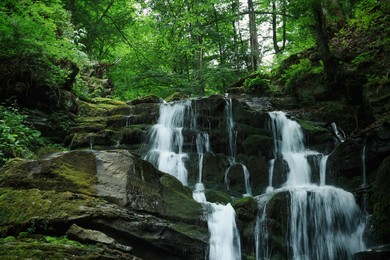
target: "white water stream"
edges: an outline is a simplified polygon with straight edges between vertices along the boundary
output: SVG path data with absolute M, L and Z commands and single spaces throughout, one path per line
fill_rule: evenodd
M 352 254 L 364 249 L 363 234 L 365 225 L 362 214 L 356 203 L 352 194 L 341 189 L 326 185 L 326 167 L 328 156 L 322 156 L 318 167 L 320 179 L 319 186 L 312 183 L 312 170 L 307 159 L 309 155 L 320 155 L 316 152 L 305 150 L 303 133 L 299 124 L 287 118 L 284 112 L 271 112 L 270 115 L 275 147 L 274 156 L 281 158 L 288 164 L 288 169 L 286 181 L 280 188 L 274 190 L 272 183 L 273 169 L 270 169 L 270 178 L 267 190 L 269 193 L 258 198 L 259 209 L 261 213 L 258 217 L 255 230 L 256 250 L 256 259 L 272 259 L 272 242 L 268 228 L 268 217 L 266 213 L 267 203 L 277 194 L 283 192 L 290 195 L 289 222 L 289 236 L 285 238 L 289 246 L 287 250 L 288 258 L 300 260 L 325 259 L 352 259 Z M 272 161 L 269 167 L 273 167 Z
M 209 260 L 237 260 L 241 259 L 241 253 L 240 238 L 235 219 L 236 215 L 234 210 L 230 203 L 225 205 L 207 202 L 205 194 L 205 188 L 202 182 L 202 177 L 204 153 L 210 152 L 210 142 L 208 133 L 203 133 L 196 129 L 196 119 L 191 106 L 191 101 L 169 104 L 162 104 L 160 108 L 160 116 L 156 125 L 154 125 L 149 134 L 149 142 L 150 148 L 144 158 L 154 164 L 161 171 L 171 174 L 181 181 L 184 185 L 188 185 L 188 172 L 185 165 L 188 155 L 184 150 L 184 142 L 183 129 L 190 129 L 195 132 L 197 132 L 196 143 L 198 158 L 198 181 L 195 185 L 193 192 L 193 198 L 204 206 L 207 217 L 208 227 L 210 235 L 209 248 Z M 246 186 L 249 186 L 249 171 L 245 175 L 245 180 Z M 230 150 L 234 154 L 235 145 L 230 145 Z M 234 124 L 231 118 L 227 118 L 232 126 Z M 185 122 L 189 122 L 188 126 Z M 188 115 L 188 120 L 185 119 Z

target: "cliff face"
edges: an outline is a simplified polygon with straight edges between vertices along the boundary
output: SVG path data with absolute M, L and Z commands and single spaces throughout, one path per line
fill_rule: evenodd
M 79 112 L 65 139 L 71 151 L 52 155 L 38 160 L 27 160 L 15 159 L 2 168 L 0 181 L 1 193 L 1 231 L 5 241 L 27 232 L 31 240 L 15 239 L 14 244 L 3 242 L 2 247 L 13 252 L 33 241 L 50 247 L 49 242 L 40 240 L 39 235 L 63 236 L 73 223 L 82 228 L 101 232 L 117 241 L 106 245 L 103 251 L 92 248 L 96 254 L 133 255 L 149 259 L 162 254 L 169 259 L 179 258 L 194 259 L 203 258 L 207 249 L 209 236 L 201 205 L 193 201 L 191 189 L 197 181 L 199 160 L 194 139 L 199 131 L 208 132 L 210 140 L 210 151 L 204 153 L 203 176 L 208 202 L 231 203 L 233 196 L 242 243 L 243 255 L 254 256 L 254 233 L 258 210 L 256 201 L 249 197 L 240 198 L 247 191 L 241 163 L 247 166 L 253 196 L 262 195 L 269 184 L 269 160 L 275 159 L 273 185 L 278 188 L 284 184 L 286 172 L 286 162 L 274 156 L 274 142 L 268 111 L 281 109 L 276 105 L 259 105 L 253 106 L 253 99 L 231 99 L 236 149 L 236 165 L 231 165 L 226 110 L 226 99 L 218 95 L 190 101 L 197 123 L 197 129 L 183 129 L 184 143 L 183 149 L 188 153 L 187 165 L 189 177 L 187 188 L 172 176 L 160 172 L 140 157 L 144 154 L 148 130 L 156 123 L 159 115 L 160 100 L 153 97 L 126 103 L 105 99 L 96 99 L 92 102 L 78 101 Z M 389 124 L 385 121 L 366 129 L 358 136 L 346 131 L 345 141 L 340 142 L 331 126 L 332 121 L 341 126 L 344 122 L 331 117 L 327 121 L 320 110 L 314 111 L 304 108 L 289 111 L 291 116 L 302 126 L 306 147 L 329 155 L 326 183 L 354 192 L 363 209 L 364 194 L 368 198 L 367 211 L 373 216 L 374 230 L 369 241 L 387 242 L 389 233 L 386 229 L 388 201 L 385 191 L 388 187 L 386 173 L 390 147 Z M 287 254 L 282 237 L 289 214 L 289 198 L 285 193 L 272 199 L 267 210 L 273 219 L 275 235 L 273 244 L 281 256 Z M 363 188 L 362 153 L 365 145 L 366 184 Z M 313 170 L 318 164 L 318 159 L 314 156 L 310 160 Z M 319 181 L 318 171 L 314 169 L 312 178 L 315 183 Z M 67 235 L 89 245 L 91 241 Z M 132 246 L 134 251 L 127 251 L 122 246 Z M 91 243 L 102 243 L 96 240 Z

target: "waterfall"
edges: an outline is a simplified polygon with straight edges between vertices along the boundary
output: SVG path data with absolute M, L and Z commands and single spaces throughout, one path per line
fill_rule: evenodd
M 206 133 L 198 133 L 197 135 L 196 142 L 198 157 L 199 158 L 198 165 L 198 183 L 196 183 L 195 188 L 193 192 L 193 196 L 194 200 L 200 203 L 204 203 L 207 201 L 205 195 L 204 191 L 205 189 L 204 184 L 202 183 L 203 161 L 204 156 L 204 152 L 209 152 L 210 150 L 209 135 Z
M 202 181 L 203 161 L 204 153 L 210 151 L 210 142 L 208 133 L 205 133 L 198 130 L 196 124 L 196 114 L 192 108 L 191 101 L 169 104 L 161 104 L 160 109 L 160 116 L 157 123 L 151 129 L 149 133 L 149 148 L 144 158 L 152 163 L 160 170 L 174 176 L 181 181 L 184 185 L 188 185 L 188 172 L 185 165 L 188 155 L 184 150 L 184 142 L 183 129 L 189 129 L 197 133 L 196 140 L 196 148 L 198 156 L 198 179 L 193 191 L 193 199 L 203 205 L 206 215 L 210 237 L 209 260 L 237 260 L 241 259 L 241 249 L 239 232 L 235 220 L 236 214 L 231 204 L 224 205 L 207 202 L 205 194 L 205 187 Z M 246 175 L 246 186 L 249 186 L 249 171 Z M 233 150 L 235 146 L 232 145 L 230 151 L 234 154 Z M 247 192 L 252 192 L 247 187 Z
M 305 149 L 303 141 L 303 133 L 299 124 L 295 121 L 289 120 L 283 112 L 271 112 L 270 117 L 273 122 L 274 130 L 275 154 L 281 154 L 283 159 L 286 161 L 290 168 L 285 186 L 290 187 L 307 184 L 310 183 L 311 172 L 309 164 L 306 158 L 307 152 Z
M 326 168 L 327 162 L 329 155 L 325 155 L 323 156 L 322 157 L 320 163 L 320 185 L 325 185 L 326 181 Z
M 363 232 L 365 227 L 363 215 L 357 205 L 352 194 L 341 189 L 325 185 L 326 175 L 326 167 L 328 156 L 314 151 L 308 151 L 304 145 L 304 136 L 299 123 L 287 118 L 284 112 L 270 112 L 275 149 L 274 156 L 283 159 L 288 165 L 289 169 L 285 183 L 280 188 L 268 193 L 262 199 L 258 199 L 258 207 L 261 212 L 258 217 L 255 231 L 256 249 L 256 259 L 270 259 L 272 254 L 269 245 L 271 243 L 267 225 L 268 219 L 265 206 L 272 197 L 282 192 L 289 194 L 289 220 L 286 240 L 287 246 L 286 253 L 289 259 L 309 260 L 314 259 L 352 259 L 353 254 L 364 249 Z M 319 164 L 320 186 L 313 184 L 311 180 L 312 170 L 307 160 L 308 155 L 322 156 Z M 269 187 L 272 187 L 271 174 Z
M 210 236 L 210 243 L 209 260 L 237 260 L 241 259 L 241 250 L 240 239 L 238 231 L 235 220 L 235 212 L 233 208 L 230 203 L 226 205 L 211 203 L 211 214 L 208 215 L 208 225 Z
M 187 154 L 183 152 L 183 146 L 184 138 L 183 140 L 182 130 L 184 126 L 184 116 L 186 108 L 191 105 L 190 101 L 184 103 L 164 104 L 160 105 L 160 116 L 158 120 L 158 123 L 153 126 L 149 134 L 150 146 L 151 146 L 144 159 L 149 161 L 162 171 L 170 174 L 174 176 L 184 184 L 182 185 L 187 185 L 187 170 L 184 163 L 188 156 Z
M 229 140 L 228 147 L 228 154 L 231 164 L 235 164 L 236 154 L 236 137 L 237 133 L 235 129 L 234 130 L 235 126 L 233 118 L 232 105 L 232 100 L 233 99 L 230 98 L 226 99 L 226 104 L 225 109 L 227 124 L 228 138 L 229 136 L 228 142 Z
M 341 189 L 330 186 L 322 186 L 308 185 L 310 186 L 290 190 L 291 198 L 290 238 L 292 250 L 292 258 L 305 260 L 316 259 L 352 259 L 353 253 L 357 252 L 364 248 L 363 235 L 364 227 L 364 223 L 361 218 L 361 213 L 352 194 Z
M 362 187 L 366 187 L 367 186 L 366 169 L 366 144 L 364 144 L 362 150 L 362 154 L 361 158 L 362 162 L 362 178 L 363 180 Z
M 268 192 L 272 192 L 274 189 L 272 185 L 273 175 L 275 159 L 271 159 L 269 162 L 269 183 L 267 188 L 266 189 L 267 194 Z
M 225 171 L 225 175 L 224 179 L 227 189 L 229 189 L 229 184 L 230 184 L 228 175 L 230 170 L 233 165 L 237 164 L 236 159 L 236 148 L 237 134 L 237 130 L 235 130 L 235 124 L 233 118 L 233 107 L 231 98 L 226 98 L 225 112 L 226 116 L 227 124 L 227 130 L 229 139 L 228 140 L 228 157 L 230 164 L 229 168 Z M 242 166 L 244 178 L 246 194 L 243 195 L 252 196 L 252 190 L 250 182 L 250 172 L 244 164 L 238 163 Z

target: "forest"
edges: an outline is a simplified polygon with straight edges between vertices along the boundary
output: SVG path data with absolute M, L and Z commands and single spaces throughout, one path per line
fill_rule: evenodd
M 373 229 L 368 232 L 368 244 L 390 244 L 390 202 L 386 192 L 389 187 L 390 151 L 390 2 L 386 0 L 95 0 L 1 0 L 0 5 L 0 256 L 9 256 L 9 243 L 30 236 L 41 244 L 43 238 L 32 235 L 45 234 L 44 244 L 67 244 L 82 254 L 96 254 L 100 257 L 118 256 L 117 251 L 128 252 L 111 244 L 104 252 L 97 248 L 86 248 L 62 235 L 73 224 L 89 227 L 104 223 L 104 230 L 119 231 L 116 239 L 127 234 L 156 249 L 171 253 L 166 259 L 205 259 L 204 253 L 207 242 L 204 222 L 194 231 L 188 231 L 199 222 L 186 214 L 196 212 L 199 206 L 187 198 L 187 185 L 181 186 L 147 164 L 136 159 L 144 155 L 145 142 L 158 118 L 161 103 L 192 100 L 200 132 L 209 128 L 213 151 L 206 151 L 229 157 L 229 137 L 216 130 L 226 129 L 225 101 L 231 98 L 236 140 L 237 164 L 249 164 L 248 169 L 268 176 L 268 169 L 255 163 L 266 164 L 277 157 L 271 150 L 275 149 L 269 124 L 270 111 L 284 111 L 301 125 L 305 136 L 305 144 L 330 156 L 330 168 L 335 171 L 330 182 L 354 193 L 357 201 L 363 198 L 371 205 L 364 209 L 372 216 Z M 133 192 L 150 192 L 134 206 L 94 187 L 99 166 L 88 164 L 96 159 L 104 165 L 112 149 L 118 153 L 114 156 L 134 162 L 135 168 L 147 173 L 150 187 L 139 184 L 139 176 L 129 182 Z M 228 197 L 241 196 L 238 188 L 225 191 L 216 176 L 204 182 L 217 190 L 212 196 L 232 204 L 236 211 L 240 232 L 255 225 L 257 213 L 254 200 L 231 201 Z M 168 229 L 180 245 L 190 245 L 188 251 L 172 247 L 160 233 L 151 240 L 138 226 L 121 231 L 118 227 L 133 217 L 133 209 L 139 219 L 157 218 L 148 231 Z M 18 213 L 23 189 L 34 203 L 39 200 L 45 212 L 45 197 L 51 197 L 57 216 L 47 212 L 37 217 L 39 209 L 27 208 L 23 214 Z M 242 235 L 242 259 L 254 259 L 252 230 Z M 228 161 L 213 156 L 210 165 L 205 167 L 205 172 L 222 172 Z M 284 249 L 282 239 L 275 236 L 273 242 L 277 253 L 274 259 L 288 259 L 289 249 Z M 266 187 L 265 180 L 251 178 L 254 195 L 262 194 Z M 37 257 L 65 257 L 72 253 L 57 250 L 52 254 L 37 253 Z M 149 202 L 154 195 L 164 208 L 153 209 Z M 176 210 L 184 196 L 188 211 Z M 195 166 L 198 158 L 188 163 L 189 172 L 196 173 Z M 191 126 L 183 138 L 195 139 Z M 24 172 L 28 168 L 33 175 L 39 171 L 36 181 Z M 275 165 L 275 172 L 284 172 L 282 163 Z M 177 188 L 179 192 L 168 196 L 166 191 Z M 156 184 L 153 175 L 156 171 L 161 183 Z M 91 151 L 104 150 L 103 158 Z M 367 181 L 360 176 L 361 171 L 367 172 Z M 83 211 L 81 205 L 90 205 L 91 209 Z M 121 211 L 125 204 L 132 213 Z M 360 165 L 364 146 L 364 167 Z M 275 204 L 286 202 L 278 196 Z M 285 221 L 275 214 L 275 221 Z M 115 225 L 107 222 L 113 219 L 118 220 Z M 190 179 L 190 188 L 197 183 Z

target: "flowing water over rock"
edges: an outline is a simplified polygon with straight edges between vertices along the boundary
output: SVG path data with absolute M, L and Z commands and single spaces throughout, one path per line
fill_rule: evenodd
M 353 254 L 364 249 L 363 232 L 365 227 L 363 215 L 357 205 L 352 194 L 341 189 L 326 185 L 325 181 L 327 156 L 322 155 L 319 165 L 319 173 L 313 172 L 307 158 L 312 155 L 318 156 L 319 153 L 305 149 L 303 135 L 300 125 L 296 122 L 287 118 L 284 112 L 271 112 L 270 114 L 275 146 L 274 156 L 287 162 L 288 167 L 286 180 L 280 189 L 273 190 L 272 179 L 267 189 L 268 193 L 258 197 L 259 214 L 255 230 L 256 250 L 256 259 L 271 259 L 278 256 L 273 255 L 274 251 L 285 251 L 284 258 L 293 259 L 352 259 Z M 284 219 L 286 227 L 278 227 L 283 229 L 287 236 L 279 238 L 285 242 L 273 240 L 271 233 L 275 230 L 275 224 L 272 224 L 272 219 L 276 216 L 267 216 L 273 214 L 269 204 L 274 204 L 275 200 L 282 201 L 289 207 L 287 218 Z M 313 183 L 312 178 L 314 174 L 320 175 L 319 186 Z M 270 178 L 272 178 L 273 161 L 270 165 Z
M 157 124 L 154 125 L 149 135 L 150 148 L 144 158 L 154 164 L 161 171 L 171 174 L 181 181 L 184 185 L 188 185 L 188 172 L 185 165 L 188 155 L 183 148 L 184 141 L 183 129 L 196 132 L 196 151 L 198 155 L 198 179 L 193 192 L 193 196 L 194 200 L 202 204 L 206 214 L 210 238 L 209 259 L 214 260 L 220 259 L 229 260 L 236 260 L 241 258 L 240 238 L 235 219 L 236 214 L 230 203 L 225 205 L 207 202 L 204 185 L 202 181 L 203 158 L 205 152 L 210 152 L 210 143 L 208 133 L 204 133 L 197 129 L 195 115 L 191 106 L 191 101 L 168 104 L 162 104 L 160 110 L 160 116 Z M 229 140 L 233 140 L 234 136 L 233 130 L 234 124 L 232 117 L 227 116 L 229 135 Z M 234 141 L 229 141 L 229 148 L 230 154 L 234 155 L 235 146 Z M 245 180 L 246 186 L 249 186 L 249 174 L 246 169 Z M 226 115 L 231 115 L 231 104 L 227 110 Z

